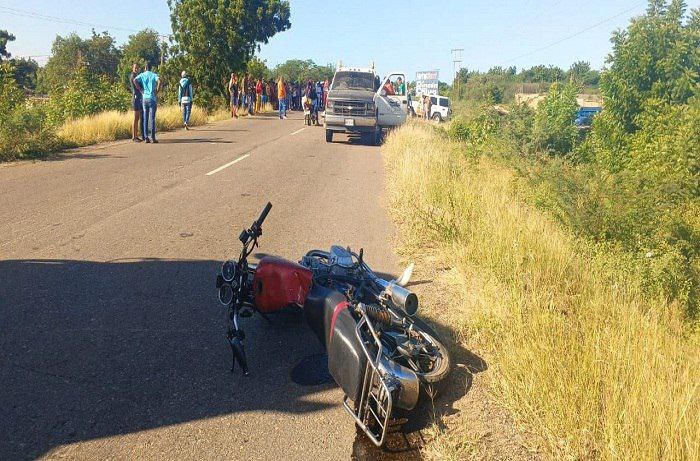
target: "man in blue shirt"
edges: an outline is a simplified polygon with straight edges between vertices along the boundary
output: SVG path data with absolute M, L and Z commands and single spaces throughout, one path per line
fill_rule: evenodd
M 134 83 L 142 93 L 143 103 L 143 138 L 146 143 L 157 143 L 156 136 L 156 122 L 157 94 L 161 88 L 161 82 L 157 74 L 151 71 L 151 64 L 146 62 L 145 67 L 145 71 L 140 74 L 134 79 Z M 148 136 L 150 127 L 150 137 Z

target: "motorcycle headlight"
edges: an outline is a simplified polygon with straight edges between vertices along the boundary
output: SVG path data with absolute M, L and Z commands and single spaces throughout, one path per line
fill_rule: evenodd
M 234 293 L 232 286 L 228 284 L 223 284 L 219 290 L 219 300 L 223 306 L 228 306 L 233 300 Z
M 232 261 L 227 261 L 222 264 L 221 274 L 225 282 L 229 282 L 233 281 L 236 273 L 236 264 Z

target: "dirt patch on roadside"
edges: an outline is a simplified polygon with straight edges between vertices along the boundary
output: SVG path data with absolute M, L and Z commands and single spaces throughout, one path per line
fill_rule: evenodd
M 449 344 L 454 365 L 450 380 L 443 393 L 434 401 L 432 411 L 433 424 L 421 433 L 425 441 L 421 453 L 425 459 L 466 459 L 537 460 L 545 458 L 536 448 L 532 437 L 519 427 L 509 411 L 497 402 L 488 390 L 489 365 L 485 347 L 480 347 L 477 339 L 465 338 L 458 331 L 453 304 L 468 294 L 461 292 L 457 271 L 446 265 L 437 250 L 422 248 L 418 251 L 404 250 L 403 260 L 416 262 L 416 266 L 410 287 L 418 296 L 421 302 L 421 316 L 429 321 Z

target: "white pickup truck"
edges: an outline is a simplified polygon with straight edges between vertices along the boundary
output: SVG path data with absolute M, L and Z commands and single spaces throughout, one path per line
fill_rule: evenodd
M 450 99 L 444 96 L 430 95 L 430 97 L 432 103 L 430 112 L 430 119 L 439 122 L 449 119 L 452 113 Z M 410 100 L 410 114 L 415 117 L 418 116 L 423 117 L 423 95 L 411 95 Z
M 393 72 L 381 80 L 372 68 L 352 68 L 339 66 L 335 74 L 329 90 L 325 114 L 326 142 L 332 142 L 333 134 L 341 132 L 350 133 L 358 133 L 368 142 L 372 144 L 379 144 L 381 137 L 382 129 L 403 124 L 406 120 L 408 109 L 408 98 L 406 88 L 406 72 Z

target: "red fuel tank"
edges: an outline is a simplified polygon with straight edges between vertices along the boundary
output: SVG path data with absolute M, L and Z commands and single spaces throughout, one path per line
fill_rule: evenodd
M 271 313 L 291 305 L 303 306 L 308 292 L 312 284 L 312 272 L 308 269 L 293 262 L 273 256 L 265 256 L 259 261 L 253 281 L 254 305 L 261 313 Z

